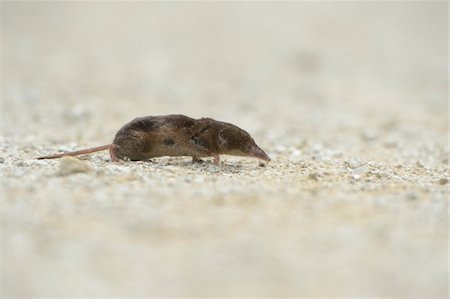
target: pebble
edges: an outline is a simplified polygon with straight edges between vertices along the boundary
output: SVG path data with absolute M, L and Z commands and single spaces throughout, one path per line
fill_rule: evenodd
M 303 160 L 300 164 L 299 163 L 300 167 L 304 168 L 308 168 L 310 164 L 308 162 L 304 161 Z
M 361 166 L 361 162 L 354 160 L 347 160 L 343 162 L 343 164 L 346 168 L 347 167 L 351 169 L 354 169 Z
M 88 165 L 75 158 L 69 156 L 61 158 L 58 175 L 66 175 L 76 173 L 84 173 L 90 171 L 91 169 Z
M 442 185 L 448 184 L 449 180 L 446 178 L 440 178 L 438 182 L 441 186 Z
M 383 176 L 387 176 L 386 175 L 385 173 L 378 170 L 376 170 L 371 173 L 376 176 L 378 178 L 382 178 Z
M 294 156 L 299 156 L 301 155 L 301 151 L 297 149 L 295 149 L 295 148 L 291 150 L 291 155 Z
M 209 164 L 206 168 L 207 171 L 214 173 L 216 173 L 220 171 L 220 167 L 216 165 L 212 164 Z
M 275 147 L 275 151 L 279 153 L 281 153 L 285 151 L 286 151 L 286 147 L 283 145 L 278 145 Z
M 418 194 L 414 192 L 411 192 L 406 194 L 406 199 L 411 200 L 416 200 L 418 198 Z
M 370 170 L 368 166 L 367 165 L 363 165 L 361 166 L 356 168 L 352 170 L 352 173 L 355 175 L 362 175 L 370 172 Z
M 203 177 L 196 177 L 194 180 L 195 183 L 201 183 L 205 182 L 205 178 Z
M 24 166 L 24 162 L 22 161 L 18 161 L 14 163 L 15 166 L 20 167 Z
M 350 177 L 354 180 L 359 180 L 360 179 L 360 175 L 356 174 L 354 175 L 353 175 Z
M 376 131 L 372 130 L 364 130 L 360 135 L 361 138 L 365 141 L 373 141 L 377 139 L 378 137 L 378 135 Z
M 394 148 L 398 146 L 398 142 L 394 140 L 389 140 L 384 142 L 384 146 L 387 148 Z
M 311 173 L 308 174 L 308 179 L 316 181 L 320 180 L 319 179 L 319 174 L 315 172 Z

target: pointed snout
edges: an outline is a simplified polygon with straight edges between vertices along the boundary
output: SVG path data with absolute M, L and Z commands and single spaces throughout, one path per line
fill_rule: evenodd
M 251 148 L 250 153 L 250 155 L 257 158 L 261 159 L 268 162 L 271 160 L 269 156 L 261 149 L 257 146 L 255 145 Z

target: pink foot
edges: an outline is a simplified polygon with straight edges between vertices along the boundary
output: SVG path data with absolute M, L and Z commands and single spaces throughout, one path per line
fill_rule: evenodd
M 220 160 L 220 156 L 216 154 L 212 154 L 213 160 L 214 158 L 213 162 L 214 164 L 219 165 Z
M 116 155 L 116 151 L 117 145 L 115 144 L 111 144 L 109 148 L 110 157 L 112 162 L 117 162 L 119 161 Z
M 192 157 L 192 163 L 203 163 L 204 161 L 198 158 L 194 157 Z

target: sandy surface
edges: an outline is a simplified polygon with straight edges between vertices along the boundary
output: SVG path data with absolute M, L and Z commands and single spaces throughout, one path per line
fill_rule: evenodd
M 448 293 L 448 187 L 449 171 L 447 79 L 447 2 L 360 3 L 338 2 L 258 3 L 71 3 L 1 2 L 2 135 L 0 141 L 1 201 L 1 283 L 3 297 L 72 296 L 269 296 L 367 296 L 446 297 Z M 195 117 L 207 116 L 236 124 L 250 132 L 274 161 L 262 168 L 255 159 L 224 157 L 220 166 L 191 164 L 190 158 L 159 158 L 147 162 L 111 164 L 107 152 L 67 160 L 35 161 L 37 155 L 107 144 L 122 125 L 137 116 L 166 114 L 180 113 Z

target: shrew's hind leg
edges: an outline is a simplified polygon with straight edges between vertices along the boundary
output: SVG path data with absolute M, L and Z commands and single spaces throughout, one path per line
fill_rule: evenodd
M 210 154 L 213 158 L 213 162 L 215 165 L 219 165 L 220 161 L 220 156 L 217 154 L 210 153 L 212 154 Z
M 149 154 L 150 148 L 149 144 L 146 143 L 142 135 L 137 131 L 129 130 L 125 132 L 119 132 L 113 142 L 116 146 L 112 151 L 116 156 L 116 158 L 123 160 L 130 160 L 134 161 L 145 160 L 150 158 Z
M 119 161 L 116 154 L 117 145 L 113 143 L 113 144 L 110 145 L 109 150 L 111 161 L 112 162 L 117 162 Z

